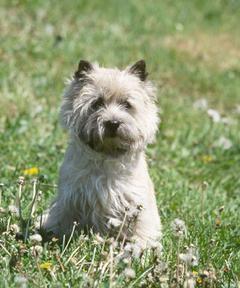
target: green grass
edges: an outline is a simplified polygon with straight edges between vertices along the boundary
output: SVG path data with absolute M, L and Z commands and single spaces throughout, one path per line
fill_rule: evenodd
M 178 264 L 177 255 L 183 252 L 185 245 L 195 244 L 199 252 L 199 264 L 195 267 L 187 267 L 188 272 L 197 271 L 197 287 L 239 287 L 240 279 L 240 124 L 240 114 L 235 111 L 240 102 L 240 42 L 239 38 L 240 14 L 240 4 L 239 0 L 197 1 L 139 1 L 135 0 L 127 1 L 29 1 L 2 1 L 0 13 L 1 41 L 0 52 L 0 152 L 1 207 L 6 208 L 15 201 L 18 190 L 17 180 L 27 168 L 38 167 L 43 178 L 37 187 L 42 193 L 37 208 L 37 215 L 46 208 L 53 197 L 59 169 L 67 142 L 67 137 L 58 123 L 58 112 L 65 80 L 75 70 L 80 59 L 96 61 L 103 65 L 123 67 L 141 58 L 146 59 L 151 78 L 159 88 L 159 102 L 162 120 L 156 143 L 148 149 L 150 172 L 154 181 L 163 227 L 163 254 L 160 259 L 169 265 L 161 276 L 156 267 L 160 260 L 153 252 L 148 252 L 140 259 L 116 262 L 117 247 L 111 252 L 111 240 L 106 240 L 104 244 L 95 242 L 95 236 L 76 239 L 61 257 L 62 247 L 51 244 L 44 247 L 44 251 L 37 258 L 31 255 L 32 242 L 23 243 L 15 239 L 14 233 L 10 232 L 10 225 L 20 221 L 8 212 L 1 213 L 0 232 L 0 287 L 17 287 L 15 276 L 22 275 L 27 279 L 29 287 L 106 287 L 182 287 L 182 275 L 174 285 L 176 269 L 181 275 L 182 263 Z M 222 116 L 232 119 L 232 124 L 214 123 L 205 112 L 194 108 L 192 103 L 201 98 L 205 98 L 210 108 L 218 110 Z M 173 234 L 170 225 L 176 217 L 184 220 L 187 227 L 187 236 L 179 241 Z M 32 177 L 28 176 L 24 187 L 22 200 L 23 212 L 26 218 L 32 194 Z M 233 146 L 227 150 L 215 146 L 216 141 L 223 136 L 231 140 Z M 137 273 L 133 279 L 126 279 L 124 272 L 125 267 L 131 267 Z M 215 277 L 210 276 L 203 280 L 200 273 L 208 269 L 214 270 Z M 40 263 L 51 262 L 51 270 L 41 269 Z M 67 261 L 76 247 L 80 247 L 72 259 Z M 111 257 L 104 273 L 102 268 Z M 163 276 L 169 278 L 162 286 Z

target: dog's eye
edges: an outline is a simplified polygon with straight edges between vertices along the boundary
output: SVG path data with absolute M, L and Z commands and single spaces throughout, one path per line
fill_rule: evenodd
M 104 101 L 102 97 L 100 97 L 95 101 L 94 101 L 91 107 L 92 107 L 92 109 L 96 110 L 104 105 Z
M 124 101 L 120 104 L 125 108 L 127 109 L 131 109 L 132 107 L 132 106 L 128 101 Z

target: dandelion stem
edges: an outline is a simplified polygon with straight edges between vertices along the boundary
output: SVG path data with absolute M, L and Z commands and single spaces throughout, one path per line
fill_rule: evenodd
M 5 252 L 10 256 L 11 256 L 11 253 L 4 247 L 5 246 L 0 243 L 0 245 Z
M 205 181 L 204 181 L 201 188 L 201 216 L 203 224 L 204 222 L 204 199 L 205 201 L 204 197 L 205 199 L 204 194 L 205 190 L 208 186 L 208 183 Z
M 24 227 L 24 223 L 22 215 L 21 201 L 23 188 L 24 184 L 24 177 L 19 177 L 18 181 L 19 187 L 16 199 L 16 205 L 18 209 L 19 213 L 20 222 L 21 226 L 22 231 Z
M 11 217 L 10 215 L 7 221 L 6 231 L 8 232 L 10 228 L 11 218 Z
M 204 205 L 204 192 L 202 188 L 201 191 L 201 214 L 202 222 L 204 222 L 204 217 L 203 213 Z
M 110 275 L 109 284 L 109 288 L 113 287 L 112 286 L 113 274 L 113 247 L 114 246 L 110 245 Z
M 178 238 L 177 243 L 177 266 L 176 273 L 176 277 L 177 285 L 179 282 L 179 266 L 180 258 L 179 260 L 180 245 L 180 238 Z
M 4 184 L 2 183 L 0 183 L 0 207 L 1 205 L 3 192 L 3 188 Z
M 33 193 L 31 205 L 29 216 L 27 222 L 27 224 L 24 237 L 24 242 L 26 242 L 28 235 L 29 229 L 31 222 L 33 216 L 36 208 L 35 204 L 37 197 L 38 191 L 37 186 L 38 180 L 36 179 L 34 179 L 33 184 Z

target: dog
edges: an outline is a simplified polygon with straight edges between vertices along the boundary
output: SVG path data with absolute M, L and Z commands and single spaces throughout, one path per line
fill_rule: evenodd
M 149 176 L 145 154 L 146 146 L 154 141 L 159 121 L 156 103 L 156 90 L 153 84 L 148 80 L 145 61 L 141 60 L 123 70 L 104 68 L 86 61 L 81 60 L 73 77 L 69 82 L 64 94 L 60 115 L 61 123 L 69 132 L 70 140 L 60 172 L 58 195 L 43 218 L 42 228 L 46 231 L 51 233 L 58 238 L 69 237 L 75 227 L 80 231 L 87 231 L 91 230 L 102 235 L 117 235 L 121 238 L 138 243 L 142 248 L 155 246 L 161 238 L 161 225 L 155 197 L 153 184 Z

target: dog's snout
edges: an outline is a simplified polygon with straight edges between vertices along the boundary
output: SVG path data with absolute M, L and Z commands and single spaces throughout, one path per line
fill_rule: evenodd
M 105 122 L 105 128 L 108 136 L 113 137 L 116 135 L 117 130 L 121 123 L 119 121 L 115 120 L 109 120 Z

